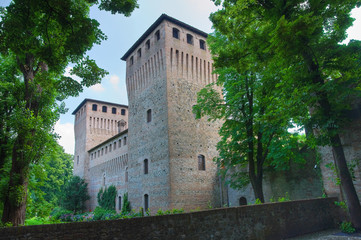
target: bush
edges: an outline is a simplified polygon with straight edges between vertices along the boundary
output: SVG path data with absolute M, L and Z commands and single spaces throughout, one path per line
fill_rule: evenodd
M 100 189 L 97 195 L 97 199 L 100 206 L 101 207 L 108 210 L 115 210 L 115 203 L 116 193 L 116 189 L 114 185 L 112 185 L 108 188 L 105 188 L 103 192 L 103 188 Z
M 103 209 L 105 208 L 100 207 L 96 207 L 93 213 L 94 215 L 92 220 L 102 220 L 115 219 L 114 217 L 117 215 L 115 210 Z
M 61 216 L 72 214 L 73 212 L 60 207 L 57 207 L 53 209 L 50 214 L 50 218 L 53 220 L 59 220 L 64 217 Z
M 128 199 L 128 193 L 124 193 L 123 198 L 123 204 L 121 213 L 124 215 L 125 215 L 131 212 L 131 207 L 130 203 Z
M 355 227 L 354 229 L 351 222 L 350 222 L 345 221 L 341 223 L 340 228 L 342 232 L 347 233 L 355 233 L 356 231 Z

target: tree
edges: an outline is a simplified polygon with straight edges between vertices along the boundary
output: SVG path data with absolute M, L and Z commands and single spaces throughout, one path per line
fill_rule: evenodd
M 112 185 L 108 187 L 110 188 L 105 188 L 103 191 L 103 188 L 100 189 L 97 195 L 98 204 L 103 208 L 107 210 L 115 210 L 115 203 L 116 193 L 116 189 L 114 185 Z
M 123 194 L 123 204 L 121 213 L 124 214 L 130 213 L 131 209 L 130 203 L 128 199 L 128 194 L 127 192 Z
M 261 55 L 262 50 L 259 44 L 248 45 L 238 41 L 233 41 L 233 32 L 226 36 L 217 32 L 213 35 L 209 36 L 208 41 L 213 54 L 216 68 L 215 73 L 219 75 L 217 85 L 222 86 L 222 95 L 214 85 L 208 85 L 198 93 L 197 104 L 193 107 L 197 118 L 207 115 L 210 121 L 220 119 L 224 122 L 219 132 L 221 139 L 217 146 L 219 157 L 215 160 L 221 168 L 223 174 L 230 177 L 231 186 L 237 188 L 243 187 L 250 182 L 256 199 L 264 203 L 263 184 L 264 168 L 271 167 L 277 169 L 287 169 L 290 159 L 302 160 L 301 156 L 296 155 L 297 139 L 287 132 L 291 125 L 289 115 L 283 114 L 283 110 L 275 91 L 275 83 L 277 76 L 266 69 L 267 57 Z M 243 55 L 247 55 L 247 59 L 241 62 L 237 59 Z M 259 52 L 251 51 L 253 47 L 259 49 Z
M 72 178 L 72 172 L 73 156 L 64 152 L 64 150 L 55 140 L 52 146 L 42 158 L 39 162 L 39 164 L 33 164 L 30 166 L 29 187 L 29 196 L 27 206 L 26 218 L 30 218 L 36 216 L 44 217 L 48 216 L 53 208 L 59 206 L 61 197 L 64 195 L 65 184 Z
M 335 1 L 324 1 L 314 0 L 304 1 L 296 0 L 284 1 L 262 0 L 224 0 L 213 0 L 218 4 L 223 3 L 223 8 L 211 16 L 214 27 L 222 33 L 227 34 L 233 31 L 235 39 L 248 38 L 249 42 L 254 41 L 266 46 L 264 54 L 271 54 L 270 68 L 280 73 L 281 78 L 277 85 L 285 106 L 285 110 L 305 125 L 313 126 L 318 132 L 318 144 L 331 145 L 335 158 L 335 164 L 338 170 L 343 191 L 345 195 L 352 223 L 357 229 L 361 229 L 361 207 L 348 169 L 339 134 L 347 122 L 345 109 L 349 109 L 360 95 L 360 76 L 361 42 L 352 40 L 348 45 L 340 44 L 346 37 L 346 29 L 351 26 L 353 20 L 350 16 L 350 11 L 361 4 L 357 0 Z M 301 102 L 310 109 L 310 116 L 305 115 L 291 105 L 295 102 Z M 242 61 L 246 58 L 242 55 L 238 60 Z M 259 32 L 261 38 L 255 38 Z
M 12 136 L 10 149 L 6 150 L 9 155 L 1 160 L 11 157 L 11 166 L 8 186 L 4 194 L 4 208 L 2 216 L 2 222 L 11 222 L 15 225 L 23 224 L 25 217 L 28 181 L 31 164 L 36 164 L 43 154 L 48 142 L 53 138 L 53 126 L 58 118 L 60 113 L 64 112 L 64 106 L 57 104 L 56 100 L 61 100 L 69 96 L 77 96 L 84 88 L 100 82 L 102 78 L 107 72 L 96 65 L 95 61 L 86 56 L 86 52 L 95 44 L 100 44 L 106 37 L 99 28 L 99 24 L 96 20 L 89 18 L 89 7 L 99 2 L 95 0 L 62 1 L 54 0 L 39 1 L 35 0 L 13 0 L 9 6 L 0 10 L 1 17 L 0 28 L 0 54 L 14 56 L 18 72 L 14 78 L 18 79 L 18 92 L 12 92 L 17 96 L 14 100 L 15 106 L 11 114 L 16 120 L 11 127 Z M 130 14 L 137 5 L 137 0 L 101 0 L 98 8 L 117 13 Z M 64 77 L 65 68 L 70 63 L 76 64 L 70 73 L 78 76 L 82 79 L 80 83 L 69 77 Z M 6 130 L 6 126 L 1 127 Z
M 61 202 L 61 206 L 66 209 L 75 212 L 73 213 L 84 211 L 86 206 L 85 202 L 90 199 L 90 196 L 88 195 L 87 184 L 84 180 L 78 176 L 73 176 L 66 184 L 65 188 L 64 189 L 64 194 L 62 197 Z

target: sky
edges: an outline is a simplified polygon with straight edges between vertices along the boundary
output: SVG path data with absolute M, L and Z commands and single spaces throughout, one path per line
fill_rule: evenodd
M 101 11 L 95 6 L 90 10 L 90 16 L 98 21 L 103 32 L 107 35 L 108 39 L 99 45 L 95 45 L 87 54 L 96 61 L 99 66 L 107 70 L 110 74 L 103 78 L 101 83 L 86 89 L 77 97 L 71 97 L 64 101 L 68 110 L 66 114 L 61 115 L 60 119 L 55 126 L 55 130 L 61 137 L 58 141 L 64 148 L 67 153 L 74 154 L 74 116 L 71 114 L 74 110 L 85 98 L 89 98 L 121 104 L 128 104 L 125 82 L 125 62 L 120 59 L 135 42 L 150 26 L 160 15 L 164 13 L 203 31 L 209 33 L 213 32 L 212 25 L 209 19 L 210 13 L 218 9 L 211 0 L 138 0 L 139 8 L 134 11 L 129 18 L 122 15 L 113 15 L 109 12 Z M 353 27 L 348 30 L 349 38 L 361 40 L 361 9 L 355 9 L 352 16 L 356 19 Z M 0 0 L 0 6 L 7 6 L 11 0 Z M 67 69 L 69 75 L 70 65 Z

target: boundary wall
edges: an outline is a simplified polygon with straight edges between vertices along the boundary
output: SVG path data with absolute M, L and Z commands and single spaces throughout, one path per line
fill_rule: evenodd
M 219 209 L 181 214 L 117 220 L 86 222 L 33 226 L 4 228 L 0 229 L 0 239 L 115 239 L 220 239 L 255 239 L 259 240 L 268 239 L 274 240 L 287 238 L 332 228 L 335 228 L 339 219 L 339 209 L 334 203 L 338 198 L 320 198 L 305 200 L 293 201 L 278 203 L 268 203 L 260 205 L 254 205 Z

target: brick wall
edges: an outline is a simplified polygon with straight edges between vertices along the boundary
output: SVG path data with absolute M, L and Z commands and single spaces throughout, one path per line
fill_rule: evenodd
M 219 209 L 183 214 L 163 216 L 157 216 L 120 220 L 88 222 L 7 228 L 0 229 L 0 240 L 11 239 L 208 239 L 281 239 L 327 229 L 336 227 L 338 213 L 339 209 L 335 205 L 336 198 L 321 198 L 288 202 Z

